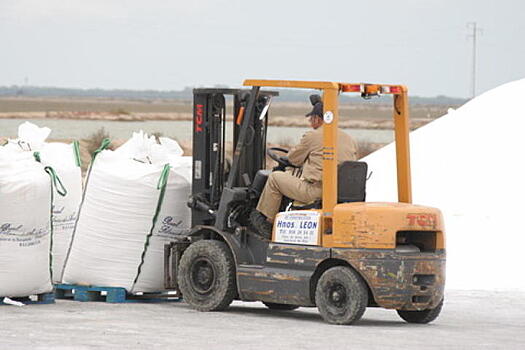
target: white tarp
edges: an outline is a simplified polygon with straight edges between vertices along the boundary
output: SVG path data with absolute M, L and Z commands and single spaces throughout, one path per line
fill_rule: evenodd
M 452 110 L 446 115 L 411 133 L 411 150 L 413 197 L 413 203 L 437 207 L 443 211 L 447 237 L 447 289 L 525 289 L 525 278 L 522 271 L 524 265 L 522 257 L 525 240 L 525 230 L 520 223 L 525 195 L 525 168 L 522 164 L 524 147 L 523 136 L 525 129 L 525 79 L 500 86 L 477 97 L 456 110 Z M 373 174 L 367 185 L 367 201 L 397 201 L 395 154 L 393 143 L 364 158 Z
M 175 141 L 165 138 L 160 138 L 161 145 L 157 143 L 154 138 L 140 133 L 135 133 L 131 139 L 115 151 L 106 150 L 97 155 L 90 171 L 80 212 L 63 279 L 65 283 L 89 285 L 121 287 L 125 288 L 130 292 L 147 292 L 163 290 L 163 246 L 190 226 L 190 210 L 186 205 L 190 191 L 191 162 L 190 157 L 182 157 L 182 151 Z M 153 222 L 161 194 L 158 184 L 167 163 L 170 167 L 164 196 L 154 228 Z
M 44 171 L 44 166 L 35 161 L 32 154 L 26 153 L 13 152 L 0 146 L 0 300 L 5 296 L 9 297 L 26 296 L 48 292 L 52 291 L 50 262 L 51 196 L 51 188 L 49 175 Z
M 82 194 L 82 176 L 80 167 L 76 164 L 74 145 L 55 142 L 51 143 L 45 142 L 52 130 L 46 127 L 40 127 L 29 122 L 25 122 L 18 127 L 18 138 L 13 140 L 9 140 L 6 149 L 32 154 L 39 151 L 42 164 L 46 166 L 50 166 L 54 169 L 67 191 L 66 196 L 54 196 L 53 211 L 53 245 L 52 249 L 53 259 L 53 278 L 54 282 L 60 282 L 65 258 L 70 242 L 77 216 Z

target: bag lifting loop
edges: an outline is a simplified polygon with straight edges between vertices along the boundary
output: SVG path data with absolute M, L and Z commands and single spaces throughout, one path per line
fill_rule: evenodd
M 92 160 L 94 160 L 97 155 L 101 152 L 106 149 L 110 146 L 111 142 L 109 138 L 105 138 L 101 143 L 101 144 L 98 149 L 94 151 L 92 156 Z
M 67 195 L 67 191 L 56 172 L 51 166 L 44 166 L 44 171 L 49 174 L 50 177 L 52 182 L 52 188 L 54 188 L 58 194 L 62 196 L 63 197 Z M 40 163 L 41 163 L 41 159 L 40 152 L 34 152 L 33 154 L 34 160 Z
M 75 161 L 77 167 L 81 167 L 82 163 L 81 161 L 80 148 L 79 141 L 77 140 L 76 139 L 73 143 L 73 149 L 75 160 Z

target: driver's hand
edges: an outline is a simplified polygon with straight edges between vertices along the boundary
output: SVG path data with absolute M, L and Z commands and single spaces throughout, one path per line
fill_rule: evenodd
M 280 158 L 281 162 L 277 163 L 279 164 L 273 168 L 273 171 L 282 171 L 284 172 L 288 166 L 292 166 L 292 165 L 289 161 L 287 156 L 281 156 Z
M 287 166 L 292 166 L 292 165 L 289 161 L 288 156 L 281 156 L 280 158 L 286 165 Z
M 283 171 L 283 173 L 286 169 L 287 168 L 283 165 L 278 163 L 278 165 L 274 167 L 273 167 L 272 171 Z

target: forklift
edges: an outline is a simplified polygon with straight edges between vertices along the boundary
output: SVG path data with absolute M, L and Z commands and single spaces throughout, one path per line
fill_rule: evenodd
M 260 80 L 245 80 L 246 89 L 194 89 L 193 153 L 193 172 L 192 193 L 188 203 L 192 210 L 192 229 L 179 240 L 166 245 L 164 251 L 165 286 L 180 292 L 186 302 L 197 311 L 216 311 L 226 309 L 233 300 L 260 301 L 272 310 L 293 310 L 299 307 L 317 307 L 323 319 L 332 324 L 352 324 L 361 318 L 367 307 L 379 307 L 396 310 L 402 319 L 410 323 L 429 323 L 437 318 L 443 306 L 445 277 L 445 236 L 442 214 L 438 209 L 412 204 L 409 144 L 409 123 L 407 87 L 399 85 L 303 81 Z M 322 200 L 312 203 L 296 203 L 285 198 L 274 221 L 271 239 L 266 239 L 257 234 L 250 220 L 250 213 L 255 207 L 271 171 L 283 171 L 288 165 L 284 148 L 266 148 L 266 138 L 271 101 L 279 96 L 278 92 L 262 88 L 286 88 L 319 90 L 321 94 L 310 97 L 312 103 L 323 100 L 323 163 Z M 366 202 L 367 163 L 357 161 L 337 163 L 338 98 L 340 94 L 354 92 L 369 100 L 372 96 L 392 95 L 397 167 L 398 203 Z M 231 97 L 233 109 L 230 122 L 226 112 L 226 99 Z M 266 154 L 279 164 L 272 170 L 266 168 Z

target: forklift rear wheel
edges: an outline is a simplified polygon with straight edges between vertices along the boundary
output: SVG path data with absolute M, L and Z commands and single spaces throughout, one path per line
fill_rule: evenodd
M 263 302 L 264 305 L 271 310 L 275 310 L 288 311 L 294 310 L 298 308 L 299 308 L 299 306 L 286 304 L 275 303 Z
M 185 251 L 180 261 L 180 266 L 178 272 L 178 282 L 184 300 L 194 308 L 200 311 L 217 311 L 226 309 L 230 304 L 234 298 L 236 293 L 235 274 L 235 268 L 233 257 L 227 245 L 223 242 L 215 240 L 201 240 L 190 245 Z
M 410 311 L 396 310 L 399 316 L 404 320 L 409 323 L 413 323 L 424 324 L 429 323 L 435 320 L 439 315 L 442 309 L 443 305 L 443 298 L 440 303 L 436 307 L 432 309 L 423 310 L 419 311 Z
M 368 303 L 368 291 L 366 286 L 361 277 L 355 271 L 348 267 L 342 266 L 337 266 L 329 269 L 322 274 L 317 284 L 315 296 L 315 301 L 321 315 L 327 323 L 345 325 L 354 323 L 360 319 L 364 313 Z

